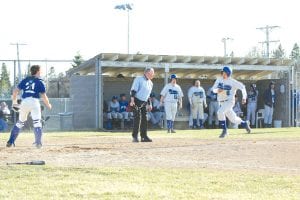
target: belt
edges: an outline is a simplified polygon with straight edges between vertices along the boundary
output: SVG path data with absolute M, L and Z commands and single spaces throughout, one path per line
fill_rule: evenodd
M 140 108 L 147 105 L 148 102 L 147 101 L 143 101 L 135 97 L 135 100 L 137 104 L 140 104 L 139 108 L 140 106 Z
M 227 99 L 228 100 L 218 101 L 220 102 L 224 103 L 222 102 L 227 102 L 229 100 Z

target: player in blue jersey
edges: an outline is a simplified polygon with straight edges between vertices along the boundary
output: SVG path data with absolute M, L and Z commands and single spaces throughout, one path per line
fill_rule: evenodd
M 41 71 L 41 67 L 38 65 L 33 65 L 30 69 L 31 75 L 21 81 L 17 87 L 13 92 L 12 96 L 13 108 L 15 111 L 19 111 L 19 119 L 12 129 L 10 137 L 5 146 L 10 147 L 15 146 L 15 141 L 18 136 L 20 131 L 27 119 L 28 114 L 31 113 L 33 123 L 35 139 L 35 143 L 34 143 L 37 148 L 42 148 L 42 132 L 41 113 L 41 109 L 40 102 L 39 98 L 41 97 L 44 103 L 48 109 L 51 109 L 52 107 L 46 94 L 46 89 L 42 79 L 40 79 Z M 22 101 L 20 105 L 17 102 L 17 96 L 22 90 Z
M 122 117 L 124 120 L 124 126 L 125 128 L 129 128 L 130 126 L 130 119 L 133 115 L 133 113 L 131 112 L 129 112 L 129 103 L 126 98 L 126 94 L 120 94 L 120 99 L 119 104 L 120 108 L 119 112 L 121 113 Z

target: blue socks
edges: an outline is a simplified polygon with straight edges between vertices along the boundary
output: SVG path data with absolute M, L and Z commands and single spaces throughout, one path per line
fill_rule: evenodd
M 173 130 L 174 128 L 174 121 L 168 120 L 167 121 L 167 129 L 169 130 Z
M 199 125 L 201 129 L 203 126 L 203 120 L 201 119 L 199 119 Z
M 193 128 L 196 128 L 197 126 L 197 119 L 193 119 Z
M 223 129 L 223 130 L 227 130 L 226 121 L 224 120 L 220 120 L 219 123 L 219 127 Z
M 14 144 L 15 141 L 19 134 L 20 130 L 20 128 L 19 128 L 15 125 L 12 130 L 11 133 L 10 137 L 8 141 L 9 142 L 7 143 Z
M 242 121 L 241 123 L 241 127 L 244 128 L 246 128 L 246 121 Z
M 169 131 L 172 127 L 172 121 L 171 120 L 167 120 L 167 128 Z
M 35 127 L 34 130 L 35 140 L 35 144 L 38 145 L 42 145 L 41 139 L 42 137 L 42 131 L 41 127 Z

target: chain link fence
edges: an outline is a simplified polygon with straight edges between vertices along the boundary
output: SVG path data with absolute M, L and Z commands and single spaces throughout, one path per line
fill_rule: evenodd
M 64 131 L 73 130 L 73 115 L 72 100 L 69 98 L 50 98 L 49 100 L 52 105 L 52 110 L 47 110 L 41 101 L 42 113 L 42 119 L 45 131 Z M 12 112 L 14 111 L 10 110 L 10 114 L 4 116 L 4 120 L 7 122 L 9 129 L 14 125 L 17 120 L 17 115 L 19 114 Z M 25 125 L 25 129 L 31 129 L 32 127 L 32 121 L 30 117 L 30 115 Z M 0 102 L 6 102 L 6 103 L 10 109 L 12 104 L 12 103 L 10 99 L 0 99 Z
M 296 72 L 296 86 L 294 95 L 295 101 L 295 123 L 297 127 L 300 127 L 300 72 Z

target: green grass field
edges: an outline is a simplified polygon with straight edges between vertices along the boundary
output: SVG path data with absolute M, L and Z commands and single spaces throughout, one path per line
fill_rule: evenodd
M 220 170 L 214 169 L 160 168 L 153 166 L 153 168 L 137 167 L 78 167 L 74 166 L 70 167 L 64 166 L 60 167 L 48 165 L 42 166 L 10 166 L 0 165 L 0 199 L 275 199 L 300 199 L 300 174 L 288 174 L 272 172 L 233 170 Z M 227 140 L 234 139 L 251 139 L 256 140 L 265 139 L 294 139 L 299 141 L 300 137 L 300 128 L 283 128 L 281 129 L 254 129 L 252 135 L 244 134 L 242 130 L 231 130 L 231 134 Z M 151 137 L 156 140 L 160 138 L 176 137 L 177 138 L 192 138 L 218 140 L 219 130 L 197 131 L 180 131 L 176 134 L 171 136 L 165 134 L 165 131 L 156 131 L 150 132 Z M 93 132 L 67 132 L 63 133 L 50 133 L 45 137 L 75 137 L 95 136 L 104 137 L 128 137 L 128 133 L 111 133 L 107 132 L 103 133 Z M 8 137 L 1 135 L 1 141 Z M 23 137 L 29 137 L 26 133 Z M 299 159 L 299 155 L 295 155 L 295 157 Z

